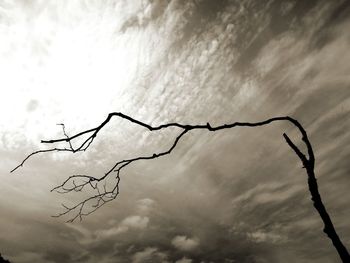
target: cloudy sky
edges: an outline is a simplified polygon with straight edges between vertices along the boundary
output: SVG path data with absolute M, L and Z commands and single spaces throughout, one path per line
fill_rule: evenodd
M 84 173 L 97 177 L 103 175 L 116 161 L 166 150 L 179 132 L 173 128 L 153 133 L 122 120 L 114 119 L 101 133 L 89 150 L 81 154 L 45 154 L 29 160 L 21 170 L 9 173 L 28 153 L 41 148 L 40 140 L 62 137 L 62 129 L 55 124 L 65 122 L 67 134 L 94 127 L 104 120 L 109 112 L 119 111 L 153 125 L 175 121 L 183 123 L 216 125 L 238 121 L 259 121 L 275 116 L 289 115 L 299 120 L 307 130 L 316 155 L 316 169 L 321 195 L 342 240 L 350 249 L 350 147 L 350 51 L 350 1 L 289 1 L 135 0 L 96 1 L 0 0 L 0 163 L 0 252 L 14 263 L 103 262 L 175 262 L 179 263 L 240 262 L 301 262 L 339 262 L 337 254 L 322 230 L 322 223 L 312 205 L 306 183 L 306 175 L 298 159 L 283 140 L 282 133 L 287 131 L 297 142 L 301 139 L 288 122 L 253 129 L 238 128 L 219 132 L 194 131 L 186 135 L 171 155 L 151 161 L 140 161 L 123 170 L 120 196 L 80 222 L 64 223 L 68 218 L 54 218 L 50 216 L 63 211 L 60 203 L 73 204 L 85 197 L 82 193 L 63 195 L 49 191 L 70 175 Z

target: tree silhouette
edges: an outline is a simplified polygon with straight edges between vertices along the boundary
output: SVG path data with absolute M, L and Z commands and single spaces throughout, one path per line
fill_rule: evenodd
M 0 263 L 11 263 L 11 262 L 7 260 L 2 257 L 1 252 L 0 255 Z
M 146 156 L 141 156 L 116 162 L 110 169 L 99 178 L 87 175 L 73 175 L 67 178 L 61 185 L 57 186 L 51 190 L 61 193 L 68 193 L 73 191 L 80 192 L 85 188 L 90 187 L 94 192 L 94 194 L 75 205 L 70 207 L 62 204 L 65 210 L 54 217 L 59 217 L 68 214 L 73 214 L 73 217 L 67 222 L 72 222 L 79 218 L 81 221 L 83 216 L 87 216 L 105 204 L 115 199 L 119 193 L 120 174 L 122 169 L 135 162 L 141 160 L 149 160 L 158 158 L 171 153 L 185 134 L 193 130 L 198 130 L 202 129 L 214 132 L 216 131 L 238 127 L 261 127 L 276 122 L 286 121 L 296 127 L 300 133 L 307 150 L 307 154 L 303 153 L 289 137 L 286 133 L 282 133 L 286 142 L 299 158 L 306 170 L 308 178 L 308 187 L 313 204 L 324 224 L 323 232 L 328 236 L 343 262 L 350 263 L 350 255 L 340 239 L 321 199 L 314 171 L 315 165 L 315 158 L 313 150 L 306 131 L 300 123 L 295 119 L 289 116 L 277 117 L 258 122 L 236 122 L 213 127 L 208 123 L 204 125 L 186 125 L 174 122 L 155 126 L 150 125 L 119 112 L 108 113 L 108 117 L 97 127 L 80 132 L 72 136 L 67 135 L 64 124 L 60 124 L 63 130 L 64 138 L 49 140 L 42 140 L 41 143 L 48 144 L 67 143 L 66 148 L 55 147 L 47 149 L 35 151 L 30 154 L 16 167 L 10 172 L 13 172 L 24 165 L 27 160 L 34 155 L 41 153 L 66 151 L 74 153 L 87 150 L 103 127 L 114 117 L 119 117 L 143 127 L 151 131 L 157 131 L 168 128 L 178 128 L 180 132 L 169 149 L 165 151 Z M 107 186 L 106 184 L 106 179 L 114 179 L 114 184 Z M 72 142 L 81 139 L 83 140 L 74 148 Z M 84 136 L 88 136 L 84 141 Z

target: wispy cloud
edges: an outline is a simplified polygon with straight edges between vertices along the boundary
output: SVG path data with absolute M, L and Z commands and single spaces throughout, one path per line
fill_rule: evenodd
M 345 1 L 220 1 L 158 1 L 1 1 L 0 6 L 0 64 L 2 93 L 0 97 L 1 192 L 0 251 L 15 262 L 155 262 L 292 262 L 333 262 L 337 257 L 322 232 L 322 226 L 309 200 L 305 175 L 300 164 L 281 137 L 284 130 L 298 143 L 301 139 L 288 124 L 278 124 L 258 130 L 238 129 L 220 133 L 198 132 L 188 134 L 171 155 L 151 162 L 141 161 L 123 172 L 120 195 L 116 201 L 94 213 L 80 224 L 66 225 L 59 220 L 47 219 L 56 213 L 61 202 L 74 202 L 80 196 L 64 196 L 51 194 L 47 191 L 72 173 L 81 172 L 99 176 L 118 160 L 163 150 L 170 146 L 177 130 L 150 133 L 126 121 L 115 120 L 102 133 L 90 150 L 82 155 L 41 156 L 28 162 L 22 171 L 10 177 L 7 172 L 28 153 L 39 146 L 40 139 L 62 136 L 62 131 L 55 123 L 65 122 L 69 134 L 95 126 L 111 111 L 122 111 L 151 124 L 168 122 L 221 124 L 236 121 L 254 121 L 277 115 L 290 115 L 300 120 L 308 131 L 316 153 L 316 169 L 321 191 L 344 240 L 348 241 L 350 209 L 348 158 L 350 97 L 349 30 L 349 4 Z
M 180 250 L 185 251 L 190 251 L 196 249 L 199 245 L 200 243 L 198 238 L 191 238 L 184 236 L 177 236 L 173 238 L 171 242 L 173 246 Z
M 145 248 L 143 251 L 137 252 L 134 254 L 132 261 L 134 263 L 139 263 L 152 261 L 153 262 L 159 262 L 164 263 L 169 262 L 165 259 L 167 259 L 167 255 L 165 253 L 161 252 L 156 248 L 152 247 L 148 247 L 150 248 Z

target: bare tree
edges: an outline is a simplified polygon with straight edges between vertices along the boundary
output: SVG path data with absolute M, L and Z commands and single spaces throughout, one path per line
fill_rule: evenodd
M 152 126 L 119 112 L 112 112 L 108 116 L 99 126 L 78 133 L 72 136 L 67 135 L 64 124 L 60 124 L 63 130 L 64 138 L 49 140 L 42 140 L 41 143 L 56 145 L 63 142 L 67 144 L 66 148 L 55 147 L 48 149 L 36 151 L 30 154 L 16 167 L 10 172 L 13 172 L 24 165 L 27 160 L 34 155 L 41 153 L 66 151 L 74 153 L 87 150 L 103 127 L 115 116 L 124 119 L 141 126 L 151 131 L 157 131 L 172 127 L 181 130 L 169 149 L 165 151 L 146 156 L 141 156 L 116 162 L 109 170 L 100 177 L 95 177 L 87 175 L 73 175 L 69 177 L 60 185 L 55 187 L 50 191 L 56 191 L 60 193 L 68 193 L 74 191 L 79 192 L 86 188 L 92 189 L 94 194 L 73 206 L 69 207 L 63 204 L 65 211 L 55 216 L 57 217 L 73 213 L 73 217 L 68 222 L 72 222 L 78 219 L 82 220 L 83 216 L 87 216 L 105 204 L 115 199 L 119 193 L 120 174 L 122 169 L 135 162 L 141 160 L 151 160 L 171 153 L 185 134 L 193 130 L 197 130 L 202 129 L 214 132 L 216 131 L 238 127 L 261 127 L 276 122 L 286 121 L 296 127 L 300 133 L 307 150 L 307 154 L 303 153 L 289 137 L 286 133 L 282 133 L 286 142 L 295 153 L 302 163 L 306 171 L 308 178 L 308 186 L 313 204 L 324 224 L 323 232 L 330 238 L 339 255 L 343 262 L 350 263 L 350 255 L 340 239 L 321 199 L 314 171 L 315 165 L 315 158 L 313 150 L 306 131 L 300 123 L 295 119 L 288 116 L 270 118 L 266 120 L 258 122 L 236 122 L 213 127 L 208 123 L 204 125 L 186 125 L 178 123 L 169 123 L 156 126 Z M 74 148 L 72 142 L 87 137 Z M 113 185 L 106 186 L 106 179 L 114 179 Z

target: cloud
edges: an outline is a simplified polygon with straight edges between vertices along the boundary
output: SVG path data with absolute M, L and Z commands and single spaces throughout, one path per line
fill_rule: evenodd
M 38 107 L 39 106 L 39 102 L 37 100 L 33 99 L 31 100 L 27 103 L 27 107 L 26 108 L 28 112 L 32 112 L 35 111 Z
M 194 260 L 184 257 L 183 258 L 176 261 L 174 262 L 177 263 L 192 263 L 193 261 Z
M 138 29 L 146 27 L 152 22 L 158 18 L 162 16 L 163 13 L 167 6 L 167 2 L 165 1 L 158 0 L 154 1 L 146 1 L 142 2 L 142 4 L 138 6 L 137 10 L 128 16 L 125 21 L 121 26 L 120 29 L 122 33 L 124 33 L 129 29 Z M 136 5 L 133 5 L 134 10 Z
M 156 202 L 152 199 L 148 198 L 144 198 L 137 201 L 137 209 L 139 213 L 143 213 L 147 214 L 154 207 L 155 203 Z
M 268 232 L 261 230 L 259 230 L 251 233 L 247 233 L 247 237 L 252 241 L 258 243 L 266 242 L 273 243 L 278 243 L 285 242 L 286 240 L 286 238 L 276 233 Z
M 142 230 L 148 227 L 149 219 L 148 217 L 143 217 L 136 215 L 133 216 L 130 216 L 124 219 L 117 227 L 113 227 L 109 229 L 101 230 L 96 231 L 95 234 L 99 240 L 100 239 L 107 238 L 116 235 L 127 232 L 130 229 Z
M 70 229 L 74 230 L 79 234 L 76 238 L 80 244 L 85 245 L 102 242 L 106 239 L 114 238 L 113 237 L 127 232 L 131 230 L 138 230 L 138 231 L 146 229 L 150 221 L 148 217 L 144 216 L 132 215 L 134 216 L 129 216 L 122 220 L 117 226 L 111 227 L 107 229 L 100 229 L 92 231 L 87 228 L 80 225 L 76 225 L 72 224 L 67 225 Z M 111 224 L 115 223 L 115 220 L 110 222 Z
M 167 259 L 168 257 L 166 253 L 162 252 L 160 252 L 157 248 L 153 247 L 147 247 L 149 248 L 145 248 L 143 251 L 137 252 L 135 253 L 132 258 L 132 263 L 141 263 L 150 262 L 168 263 Z
M 195 249 L 199 246 L 199 239 L 197 238 L 189 238 L 186 236 L 177 236 L 173 238 L 171 242 L 173 246 L 180 250 L 185 251 L 191 251 Z
M 272 202 L 283 202 L 296 195 L 305 188 L 303 185 L 294 185 L 287 188 L 285 182 L 269 182 L 267 183 L 261 183 L 256 186 L 237 196 L 232 202 L 234 204 L 245 201 L 249 200 L 251 202 L 255 204 L 264 204 Z
M 99 230 L 95 232 L 95 234 L 97 238 L 97 240 L 95 240 L 95 242 L 100 241 L 102 239 L 104 239 L 116 235 L 127 232 L 129 229 L 128 227 L 124 226 L 120 225 L 122 226 L 114 227 L 109 229 Z
M 126 218 L 122 221 L 121 226 L 125 226 L 130 228 L 139 229 L 145 229 L 147 226 L 149 222 L 149 218 L 147 217 L 135 216 L 131 216 Z
M 59 162 L 49 162 L 47 157 L 32 158 L 19 173 L 9 177 L 8 172 L 25 154 L 36 148 L 23 146 L 55 135 L 62 136 L 62 131 L 54 124 L 65 121 L 69 134 L 96 126 L 110 111 L 121 111 L 153 125 L 168 122 L 222 124 L 237 121 L 259 120 L 276 115 L 290 115 L 300 120 L 308 131 L 315 149 L 320 189 L 344 237 L 349 233 L 349 167 L 348 163 L 350 122 L 349 55 L 349 18 L 345 15 L 349 8 L 334 1 L 279 1 L 224 1 L 222 5 L 210 0 L 198 1 L 158 1 L 13 1 L 9 10 L 1 8 L 0 29 L 0 58 L 1 86 L 6 87 L 0 98 L 0 130 L 2 149 L 2 178 L 0 207 L 5 217 L 0 222 L 2 252 L 10 256 L 21 255 L 21 262 L 44 261 L 43 257 L 60 259 L 60 255 L 74 255 L 78 250 L 80 257 L 66 257 L 70 262 L 130 262 L 133 257 L 137 261 L 174 261 L 190 254 L 194 262 L 223 262 L 225 258 L 241 262 L 253 262 L 252 255 L 268 262 L 332 262 L 338 259 L 323 234 L 321 223 L 311 204 L 304 174 L 300 164 L 281 137 L 283 131 L 294 133 L 290 125 L 278 124 L 257 130 L 237 129 L 219 133 L 189 132 L 170 155 L 151 161 L 142 161 L 123 171 L 119 199 L 102 208 L 76 227 L 62 227 L 62 220 L 48 220 L 50 214 L 55 214 L 61 199 L 69 198 L 46 193 L 50 186 L 83 167 L 89 175 L 97 176 L 116 161 L 150 153 L 167 148 L 178 131 L 151 132 L 115 119 L 101 132 L 90 151 L 85 152 L 78 168 L 70 158 Z M 33 216 L 36 222 L 50 221 L 53 227 L 33 226 Z M 187 233 L 190 228 L 194 237 L 177 234 Z M 47 251 L 48 245 L 61 253 Z M 29 103 L 34 97 L 39 105 Z M 292 257 L 278 257 L 287 253 Z M 4 207 L 12 208 L 8 214 Z
M 42 253 L 32 252 L 21 252 L 16 255 L 11 257 L 11 262 L 21 263 L 34 262 L 43 263 L 46 261 L 47 263 L 47 261 Z

